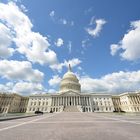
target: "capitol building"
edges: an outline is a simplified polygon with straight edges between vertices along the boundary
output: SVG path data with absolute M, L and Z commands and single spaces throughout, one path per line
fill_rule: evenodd
M 123 93 L 119 95 L 115 95 L 104 93 L 105 94 L 91 93 L 81 93 L 81 86 L 78 79 L 74 73 L 72 71 L 70 65 L 69 66 L 68 71 L 65 73 L 60 83 L 60 88 L 58 92 L 54 94 L 38 94 L 29 96 L 29 99 L 26 113 L 32 113 L 38 110 L 40 111 L 47 112 L 63 112 L 61 111 L 68 112 L 122 112 L 120 111 L 127 112 L 140 112 L 140 92 L 127 93 Z

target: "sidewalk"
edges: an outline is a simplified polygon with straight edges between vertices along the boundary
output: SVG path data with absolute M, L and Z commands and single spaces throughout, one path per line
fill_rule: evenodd
M 0 115 L 0 121 L 3 121 L 10 120 L 23 118 L 30 117 L 38 116 L 35 114 L 22 114 L 24 115 L 16 114 L 18 115 L 14 114 L 11 115 L 7 114 L 9 115 L 4 116 L 6 115 Z

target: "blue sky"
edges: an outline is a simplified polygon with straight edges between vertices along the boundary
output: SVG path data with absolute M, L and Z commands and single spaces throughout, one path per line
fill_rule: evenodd
M 12 1 L 2 0 L 0 2 L 0 81 L 0 91 L 17 92 L 26 95 L 35 93 L 54 92 L 58 91 L 60 81 L 63 75 L 67 70 L 67 65 L 70 63 L 74 72 L 76 73 L 82 86 L 82 92 L 99 92 L 110 93 L 112 94 L 138 90 L 140 89 L 140 14 L 140 0 L 118 0 L 114 1 L 110 0 L 103 1 L 99 0 L 79 0 L 75 1 L 57 0 L 34 0 L 36 1 L 28 0 L 16 0 Z

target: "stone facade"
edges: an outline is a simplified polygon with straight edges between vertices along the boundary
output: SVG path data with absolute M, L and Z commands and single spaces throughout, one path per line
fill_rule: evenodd
M 13 93 L 0 93 L 0 113 L 12 113 L 16 112 L 25 113 L 27 108 L 29 98 L 27 97 L 23 97 L 17 94 Z
M 140 97 L 138 93 L 126 93 L 118 95 L 114 95 L 103 93 L 105 94 L 89 93 L 81 93 L 81 86 L 76 76 L 71 70 L 70 64 L 69 67 L 68 72 L 65 73 L 61 81 L 60 85 L 60 89 L 58 93 L 40 95 L 42 94 L 36 95 L 32 95 L 29 97 L 29 101 L 28 105 L 27 110 L 28 113 L 32 113 L 38 110 L 40 111 L 47 112 L 51 112 L 49 111 L 56 112 L 60 112 L 64 111 L 68 112 L 71 111 L 76 112 L 74 111 L 87 112 L 123 112 L 121 111 L 128 112 L 140 112 L 140 101 L 139 99 Z
M 125 93 L 118 95 L 101 94 L 91 93 L 90 94 L 78 93 L 72 91 L 68 91 L 64 93 L 49 94 L 39 95 L 33 95 L 29 97 L 29 101 L 28 105 L 27 110 L 28 113 L 32 113 L 37 110 L 45 112 L 49 112 L 51 111 L 56 112 L 68 111 L 92 112 L 140 112 L 140 93 Z
M 120 96 L 121 108 L 123 111 L 128 112 L 140 112 L 140 92 L 134 92 L 136 93 L 129 92 L 131 93 L 125 93 L 118 95 Z

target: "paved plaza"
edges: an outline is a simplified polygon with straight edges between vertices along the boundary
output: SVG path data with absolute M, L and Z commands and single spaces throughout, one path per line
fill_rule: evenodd
M 68 112 L 64 113 L 65 112 L 61 113 L 58 113 L 48 114 L 27 118 L 19 119 L 0 122 L 0 140 L 140 140 L 140 115 L 135 115 L 131 114 L 127 115 L 122 115 L 110 113 L 81 113 L 77 112 L 73 113 Z

